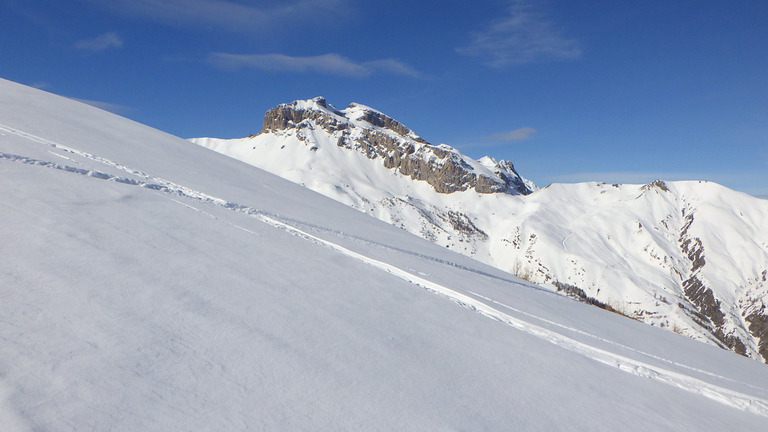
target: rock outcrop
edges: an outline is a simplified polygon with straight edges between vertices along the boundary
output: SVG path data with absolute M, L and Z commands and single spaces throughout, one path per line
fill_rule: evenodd
M 468 159 L 447 145 L 433 145 L 417 135 L 403 124 L 380 112 L 360 104 L 351 104 L 344 110 L 337 110 L 321 96 L 310 100 L 282 104 L 269 110 L 265 115 L 261 133 L 290 133 L 302 140 L 312 140 L 310 131 L 316 128 L 323 129 L 334 138 L 338 146 L 359 151 L 370 159 L 381 159 L 383 165 L 415 180 L 427 182 L 439 193 L 449 193 L 473 189 L 479 193 L 530 194 L 534 186 L 518 174 L 511 163 L 503 160 L 490 167 Z

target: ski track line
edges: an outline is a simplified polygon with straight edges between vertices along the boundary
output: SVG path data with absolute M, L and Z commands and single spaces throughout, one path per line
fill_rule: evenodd
M 360 243 L 409 255 L 455 268 L 480 275 L 488 278 L 524 287 L 559 297 L 567 297 L 561 293 L 531 284 L 523 280 L 515 280 L 507 278 L 459 264 L 454 262 L 404 249 L 376 242 L 363 238 L 351 235 L 338 230 L 331 229 L 306 222 L 284 217 L 278 217 L 284 222 L 305 227 L 307 229 L 320 233 L 328 233 L 338 237 L 354 241 Z
M 566 245 L 566 241 L 575 233 L 572 231 L 570 231 L 568 235 L 562 240 L 562 245 L 565 251 L 568 251 L 568 249 Z
M 241 226 L 228 221 L 223 220 L 212 214 L 191 205 L 178 200 L 171 197 L 168 197 L 158 192 L 155 192 L 158 196 L 169 199 L 174 202 L 210 218 L 216 221 L 224 223 L 258 237 L 262 236 L 258 233 Z
M 12 154 L 0 152 L 0 158 L 8 161 L 45 167 L 64 171 L 104 180 L 131 185 L 185 197 L 235 210 L 242 211 L 245 207 L 224 200 L 201 192 L 196 191 L 163 179 L 158 177 L 153 178 L 146 176 L 151 181 L 145 181 L 124 177 L 112 175 L 101 171 L 64 165 L 53 162 Z M 109 164 L 112 166 L 122 166 L 118 164 Z M 132 173 L 136 172 L 131 170 Z
M 727 377 L 704 370 L 671 360 L 610 340 L 579 329 L 567 326 L 545 318 L 537 316 L 492 299 L 472 291 L 467 290 L 467 292 L 482 299 L 520 314 L 536 319 L 540 321 L 569 331 L 595 339 L 599 341 L 619 347 L 645 356 L 660 361 L 682 368 L 737 384 L 744 385 L 757 390 L 768 392 L 768 389 L 741 382 Z
M 0 124 L 0 131 L 4 131 L 102 163 L 154 181 L 154 183 L 119 177 L 98 171 L 61 165 L 52 162 L 0 152 L 0 159 L 57 169 L 103 180 L 129 184 L 224 207 L 231 210 L 247 214 L 269 225 L 328 248 L 384 271 L 411 283 L 443 296 L 464 307 L 555 345 L 630 374 L 655 380 L 708 398 L 719 403 L 768 418 L 768 401 L 716 385 L 685 374 L 669 370 L 598 348 L 576 340 L 559 333 L 514 317 L 476 299 L 387 263 L 358 253 L 332 242 L 315 236 L 279 220 L 278 215 L 240 205 L 187 188 L 159 178 L 154 178 L 111 161 L 69 148 L 50 141 Z M 526 314 L 537 319 L 548 322 L 542 318 Z M 196 210 L 201 211 L 184 203 L 179 203 Z
M 59 149 L 65 152 L 77 155 L 121 170 L 126 172 L 146 179 L 150 179 L 150 176 L 138 170 L 134 170 L 123 165 L 104 158 L 99 157 L 55 142 L 8 126 L 0 124 L 0 131 L 4 131 L 17 136 L 42 144 Z M 61 155 L 56 155 L 66 159 L 73 160 Z
M 203 203 L 220 206 L 232 210 L 248 214 L 263 213 L 259 210 L 239 205 L 212 196 L 189 189 L 155 177 L 156 183 L 146 182 L 112 175 L 100 171 L 74 167 L 28 157 L 0 152 L 0 160 L 4 160 L 45 167 L 82 175 L 102 180 L 136 186 L 156 191 L 160 197 L 167 198 L 168 194 L 199 201 Z M 220 222 L 219 218 L 198 208 L 173 198 L 168 199 Z M 236 228 L 260 237 L 258 233 L 233 223 L 223 221 Z M 72 159 L 50 152 L 53 154 L 74 162 Z M 162 196 L 159 192 L 166 194 Z

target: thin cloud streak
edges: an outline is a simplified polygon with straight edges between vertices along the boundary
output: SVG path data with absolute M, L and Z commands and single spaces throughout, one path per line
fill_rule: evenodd
M 77 41 L 74 46 L 77 49 L 95 52 L 99 52 L 114 48 L 114 49 L 118 49 L 122 47 L 124 43 L 123 39 L 115 32 L 108 32 L 93 38 L 81 40 Z
M 315 56 L 299 57 L 276 53 L 266 54 L 248 54 L 212 53 L 208 59 L 210 63 L 222 68 L 235 70 L 243 68 L 249 68 L 267 71 L 292 72 L 296 73 L 311 72 L 352 77 L 363 77 L 378 73 L 383 73 L 421 78 L 421 74 L 409 66 L 395 59 L 386 59 L 363 62 L 356 62 L 338 54 L 332 53 Z
M 466 55 L 479 58 L 488 66 L 499 68 L 519 64 L 539 62 L 576 59 L 581 56 L 582 52 L 578 42 L 574 39 L 565 38 L 539 7 L 529 0 L 516 0 L 509 6 L 507 15 L 500 19 L 491 23 L 488 29 L 473 34 L 471 42 L 466 46 L 457 48 L 457 52 Z
M 243 4 L 228 0 L 112 0 L 108 2 L 101 0 L 86 0 L 96 5 L 119 13 L 146 18 L 174 25 L 210 26 L 234 32 L 256 31 L 279 24 L 284 24 L 314 15 L 345 13 L 340 5 L 348 0 L 304 0 L 276 2 L 277 7 L 263 7 Z
M 40 90 L 44 90 L 51 89 L 52 87 L 51 83 L 39 81 L 37 82 L 30 83 L 29 86 Z
M 117 104 L 107 102 L 91 100 L 69 97 L 71 99 L 112 113 L 115 114 L 122 115 L 132 110 L 125 106 Z
M 362 63 L 362 65 L 370 70 L 399 75 L 422 79 L 426 79 L 426 76 L 407 65 L 395 59 L 383 59 L 381 60 L 375 60 Z

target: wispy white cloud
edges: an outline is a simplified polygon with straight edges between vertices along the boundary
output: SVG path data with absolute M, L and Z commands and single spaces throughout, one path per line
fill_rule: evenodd
M 532 137 L 537 132 L 535 128 L 531 127 L 523 127 L 512 130 L 491 135 L 489 139 L 496 141 L 517 141 L 526 140 Z
M 340 6 L 345 0 L 298 0 L 243 2 L 227 0 L 111 0 L 107 2 L 100 0 L 86 0 L 97 5 L 119 13 L 150 19 L 174 25 L 188 25 L 212 27 L 230 31 L 255 31 L 278 24 L 282 25 L 312 16 L 325 15 L 329 16 L 343 14 L 344 10 Z
M 269 71 L 296 72 L 317 72 L 336 75 L 353 76 L 366 76 L 371 72 L 363 66 L 337 54 L 327 54 L 315 56 L 300 57 L 290 56 L 283 54 L 246 54 L 214 53 L 209 56 L 210 62 L 218 66 L 230 69 L 251 68 Z
M 503 67 L 511 65 L 536 62 L 574 59 L 580 57 L 582 52 L 578 41 L 563 36 L 557 26 L 548 17 L 541 5 L 530 0 L 514 0 L 508 7 L 505 16 L 491 23 L 487 29 L 474 33 L 469 44 L 457 49 L 459 53 L 479 58 L 486 64 L 493 67 Z
M 93 106 L 100 109 L 111 112 L 115 114 L 124 114 L 130 111 L 130 108 L 122 105 L 107 102 L 91 100 L 70 97 L 70 99 Z
M 418 78 L 422 79 L 427 77 L 426 76 L 400 61 L 393 59 L 382 59 L 362 63 L 363 66 L 372 71 L 382 72 L 397 75 L 409 76 L 414 78 Z
M 310 72 L 353 77 L 364 77 L 376 73 L 384 73 L 421 78 L 421 74 L 409 66 L 395 59 L 385 59 L 362 62 L 356 62 L 338 54 L 332 53 L 315 56 L 291 56 L 277 53 L 267 54 L 248 54 L 212 53 L 209 57 L 209 62 L 220 67 L 230 69 L 250 68 L 268 71 L 295 72 Z
M 122 48 L 124 41 L 116 32 L 108 32 L 93 38 L 81 40 L 77 41 L 74 46 L 77 49 L 96 52 L 104 51 L 113 48 Z
M 42 90 L 51 89 L 52 87 L 51 83 L 39 81 L 38 82 L 34 82 L 28 85 L 31 87 Z

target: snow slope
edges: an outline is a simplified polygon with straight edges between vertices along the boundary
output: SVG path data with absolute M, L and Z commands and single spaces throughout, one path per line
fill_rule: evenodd
M 200 138 L 191 141 L 279 175 L 448 248 L 529 280 L 623 313 L 647 323 L 768 362 L 768 202 L 707 182 L 654 182 L 648 185 L 558 184 L 539 189 L 518 174 L 510 163 L 486 158 L 476 162 L 445 145 L 432 146 L 409 129 L 374 109 L 357 104 L 339 111 L 320 98 L 280 105 L 266 114 L 262 133 L 247 138 L 231 140 Z M 508 186 L 491 190 L 461 183 L 475 173 Z M 417 158 L 417 168 L 397 161 Z
M 114 430 L 118 431 L 245 430 L 761 430 L 768 418 L 768 369 L 763 365 L 571 300 L 426 241 L 268 173 L 95 108 L 0 79 L 0 295 L 0 423 L 5 431 Z

